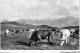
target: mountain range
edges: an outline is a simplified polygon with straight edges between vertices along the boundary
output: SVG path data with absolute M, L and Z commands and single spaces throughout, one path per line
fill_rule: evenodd
M 42 25 L 46 25 L 54 27 L 59 27 L 72 26 L 79 26 L 79 18 L 71 16 L 65 16 L 67 17 L 63 17 L 58 19 L 48 18 L 40 20 L 36 20 L 26 19 L 19 19 L 15 21 L 10 21 L 6 19 L 3 20 L 2 23 L 6 23 L 10 24 L 11 22 L 11 24 L 22 25 L 20 24 L 27 25 L 25 24 L 32 25 L 36 25 L 37 26 Z M 6 20 L 8 21 L 5 21 Z
M 73 17 L 65 17 L 58 19 L 54 20 L 51 18 L 46 19 L 42 20 L 34 20 L 24 19 L 20 19 L 16 21 L 8 21 L 10 20 L 0 22 L 1 24 L 1 29 L 4 30 L 7 28 L 16 28 L 14 29 L 21 28 L 27 28 L 25 27 L 34 28 L 50 28 L 48 29 L 52 28 L 63 27 L 75 26 L 79 26 L 79 18 Z
M 19 23 L 23 23 L 36 25 L 48 25 L 54 27 L 59 27 L 72 26 L 79 26 L 79 18 L 71 16 L 66 16 L 68 17 L 64 17 L 57 19 L 54 20 L 53 18 L 48 18 L 41 20 L 36 20 L 24 19 L 20 19 L 16 21 Z

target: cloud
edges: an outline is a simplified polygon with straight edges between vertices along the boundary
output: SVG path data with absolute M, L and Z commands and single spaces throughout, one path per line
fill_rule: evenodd
M 79 5 L 80 7 L 79 2 L 80 4 L 79 0 L 0 0 L 0 16 L 1 18 L 0 19 L 5 18 L 9 19 L 16 18 L 14 20 L 17 18 L 32 19 L 40 19 L 49 18 L 53 18 L 53 19 L 60 16 L 71 16 L 69 15 L 75 16 L 79 16 L 80 9 Z

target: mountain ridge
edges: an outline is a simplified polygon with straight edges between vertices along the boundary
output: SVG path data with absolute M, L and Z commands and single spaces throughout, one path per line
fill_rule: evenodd
M 55 20 L 51 18 L 47 18 L 42 20 L 33 20 L 23 19 L 19 20 L 21 19 L 17 20 L 19 23 L 24 23 L 37 25 L 47 25 L 55 27 L 60 27 L 73 25 L 79 25 L 79 19 L 75 17 L 71 16 L 66 16 L 68 17 L 64 17 L 57 19 L 55 19 Z

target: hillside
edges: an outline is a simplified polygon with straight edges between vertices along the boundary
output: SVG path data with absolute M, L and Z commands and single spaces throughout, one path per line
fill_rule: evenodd
M 1 22 L 1 24 L 9 24 L 16 25 L 20 25 L 22 24 L 18 23 L 15 21 L 9 22 L 11 21 L 3 21 L 5 22 Z
M 69 26 L 65 27 L 61 27 L 61 28 L 70 29 L 79 29 L 79 26 Z
M 37 27 L 49 29 L 57 28 L 58 27 L 53 27 L 46 25 L 41 25 Z
M 36 26 L 28 24 L 22 23 L 24 24 L 20 23 L 19 23 L 15 21 L 11 22 L 7 21 L 3 21 L 5 22 L 1 22 L 1 30 L 4 30 L 8 28 L 8 29 L 12 29 L 12 28 L 16 29 L 23 28 L 28 28 L 26 27 L 31 28 L 36 28 Z
M 59 27 L 68 26 L 77 26 L 75 25 L 79 26 L 79 18 L 72 16 L 65 16 L 67 17 L 62 17 L 58 19 L 55 19 L 55 20 L 52 18 L 48 18 L 41 20 L 34 20 L 22 19 L 16 20 L 20 23 L 24 23 L 37 25 L 47 25 L 55 27 Z

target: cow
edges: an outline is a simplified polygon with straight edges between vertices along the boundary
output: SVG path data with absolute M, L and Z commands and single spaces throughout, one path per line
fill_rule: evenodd
M 26 31 L 29 31 L 29 29 L 26 29 Z
M 79 29 L 76 29 L 75 32 L 75 34 L 79 34 Z
M 70 33 L 71 37 L 75 38 L 79 38 L 79 29 L 72 29 L 70 30 L 71 34 Z
M 75 30 L 76 29 L 70 29 L 70 35 L 73 36 L 74 36 Z
M 49 44 L 50 42 L 50 36 L 52 33 L 52 31 L 50 30 L 44 30 L 40 31 L 38 36 L 40 40 L 40 41 L 44 39 L 47 39 Z
M 76 29 L 73 35 L 73 37 L 80 39 L 79 38 L 79 29 Z
M 42 39 L 47 39 L 49 43 L 51 42 L 49 40 L 50 40 L 50 36 L 52 32 L 48 30 L 36 30 L 32 33 L 31 38 L 29 39 L 29 44 L 31 46 L 31 44 L 33 40 L 35 42 L 35 47 L 38 41 L 39 41 L 39 44 L 41 42 Z M 40 45 L 42 45 L 40 44 Z
M 22 32 L 26 31 L 24 30 L 26 29 L 22 29 Z
M 5 31 L 5 35 L 7 35 L 8 37 L 10 30 L 11 29 L 6 29 Z
M 60 30 L 55 31 L 59 33 L 57 35 L 59 39 L 59 41 L 61 41 L 60 45 L 63 46 L 64 43 L 69 44 L 70 31 L 67 29 L 58 29 Z
M 15 32 L 15 34 L 18 34 L 20 32 L 18 28 Z
M 14 29 L 11 29 L 11 32 L 14 32 Z
M 36 30 L 33 30 L 35 31 L 31 30 L 29 31 L 33 31 L 30 39 L 29 40 L 29 45 L 30 47 L 33 41 L 35 42 L 35 47 L 38 40 L 40 41 L 40 39 L 38 37 L 38 32 L 40 31 Z
M 34 29 L 29 29 L 29 31 L 33 31 L 32 32 L 36 30 Z

